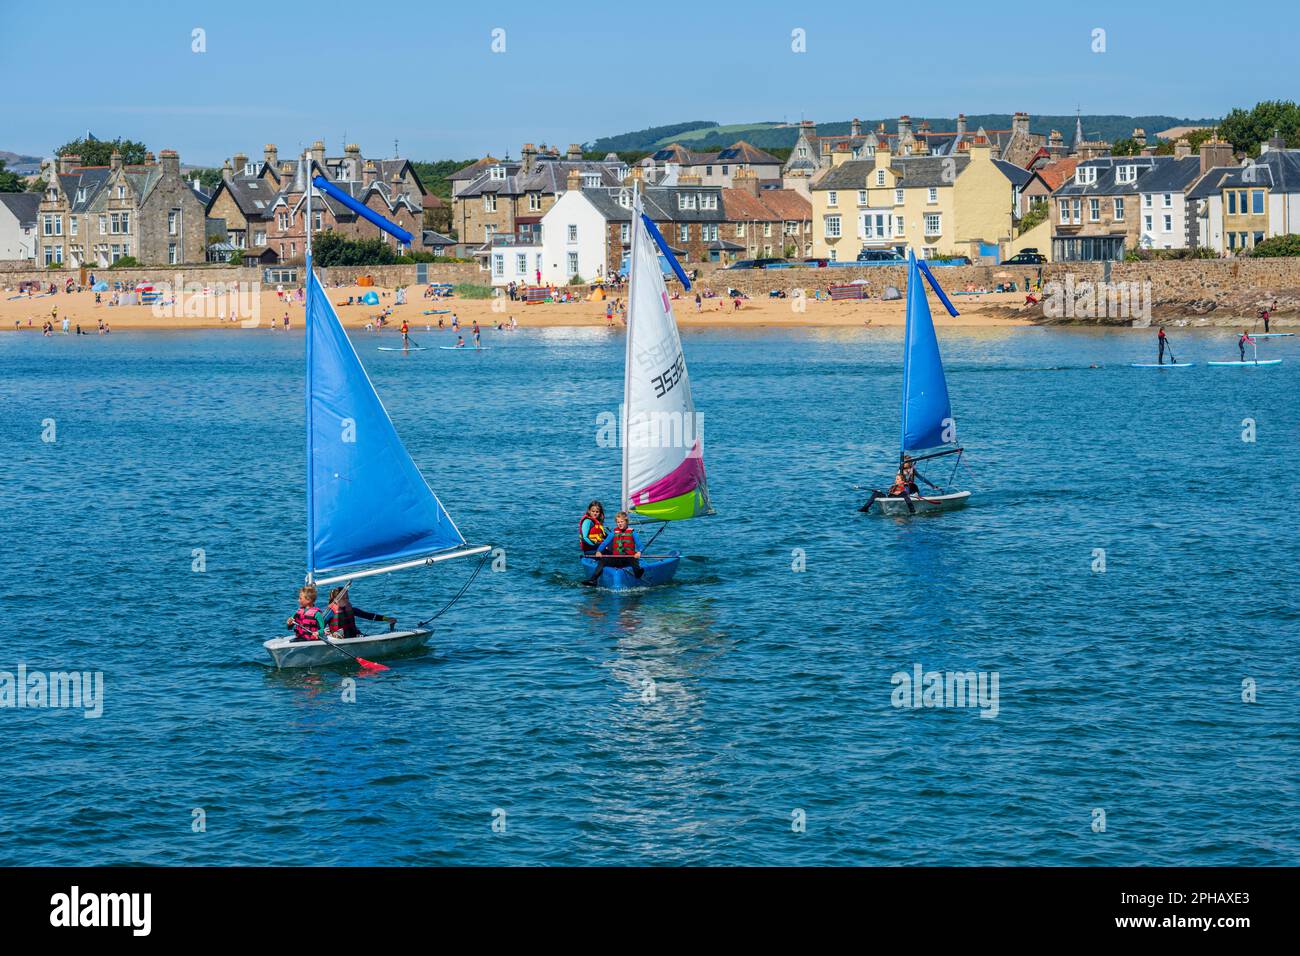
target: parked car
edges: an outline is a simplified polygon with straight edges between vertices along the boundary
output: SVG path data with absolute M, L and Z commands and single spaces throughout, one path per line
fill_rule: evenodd
M 1002 261 L 1000 265 L 1039 265 L 1047 262 L 1047 258 L 1035 249 L 1027 248 L 1006 260 Z
M 827 267 L 830 261 L 828 258 L 805 258 L 802 262 L 803 265 L 821 268 Z
M 787 260 L 777 257 L 770 257 L 768 258 L 763 258 L 743 260 L 739 260 L 726 267 L 728 269 L 763 269 L 774 264 L 784 264 Z
M 875 262 L 888 263 L 893 263 L 906 262 L 905 257 L 894 250 L 874 250 L 864 249 L 858 255 L 856 261 L 860 263 L 871 263 Z

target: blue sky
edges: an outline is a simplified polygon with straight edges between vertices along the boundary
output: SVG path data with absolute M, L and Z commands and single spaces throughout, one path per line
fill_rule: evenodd
M 135 0 L 124 6 L 63 0 L 56 5 L 6 5 L 0 42 L 5 91 L 0 100 L 0 149 L 43 155 L 88 129 L 104 139 L 120 135 L 180 151 L 183 162 L 214 166 L 236 151 L 259 154 L 263 143 L 276 142 L 284 155 L 323 137 L 331 154 L 353 140 L 370 156 L 392 156 L 395 138 L 402 154 L 422 160 L 517 152 L 524 141 L 565 145 L 655 125 L 698 119 L 724 123 L 809 118 L 826 122 L 861 117 L 1026 111 L 1214 116 L 1261 99 L 1295 98 L 1294 52 L 1300 33 L 1297 4 L 1264 0 L 1250 4 L 1140 2 L 1036 5 L 937 2 L 905 4 L 823 2 L 792 11 L 788 2 L 733 0 L 687 4 L 511 2 L 258 3 L 244 4 Z M 191 30 L 205 29 L 207 52 L 192 52 Z M 792 30 L 805 30 L 807 52 L 792 52 Z M 1094 29 L 1105 30 L 1105 53 L 1092 52 Z M 493 29 L 504 30 L 505 52 L 492 52 Z M 113 63 L 113 71 L 90 71 L 90 63 Z

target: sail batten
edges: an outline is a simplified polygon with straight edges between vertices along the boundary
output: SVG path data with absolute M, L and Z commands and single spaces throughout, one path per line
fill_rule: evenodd
M 914 253 L 909 251 L 908 270 L 900 449 L 902 453 L 931 449 L 956 443 L 955 427 L 938 342 L 921 273 Z M 939 288 L 927 271 L 927 278 Z
M 308 572 L 393 563 L 433 555 L 464 545 L 464 539 L 406 450 L 315 274 L 309 270 L 307 280 L 308 366 Z
M 622 507 L 647 517 L 666 520 L 683 520 L 711 512 L 703 459 L 703 434 L 695 409 L 680 338 L 658 258 L 660 249 L 680 275 L 684 275 L 664 240 L 647 226 L 638 190 L 633 206 L 624 391 Z

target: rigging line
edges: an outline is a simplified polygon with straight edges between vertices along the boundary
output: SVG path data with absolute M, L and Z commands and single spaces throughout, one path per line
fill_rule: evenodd
M 649 548 L 668 525 L 668 521 L 664 521 L 660 527 L 646 544 L 644 548 Z
M 461 588 L 446 605 L 425 620 L 418 623 L 416 627 L 421 628 L 439 617 L 448 610 L 463 596 L 490 558 L 492 553 L 488 550 L 483 556 L 478 565 Z

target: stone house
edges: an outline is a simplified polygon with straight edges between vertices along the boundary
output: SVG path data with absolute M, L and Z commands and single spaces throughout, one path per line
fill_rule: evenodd
M 722 194 L 724 221 L 721 239 L 740 248 L 731 251 L 729 258 L 803 257 L 812 254 L 812 203 L 794 189 L 763 189 L 757 176 L 748 172 L 734 177 L 734 188 L 724 188 Z

